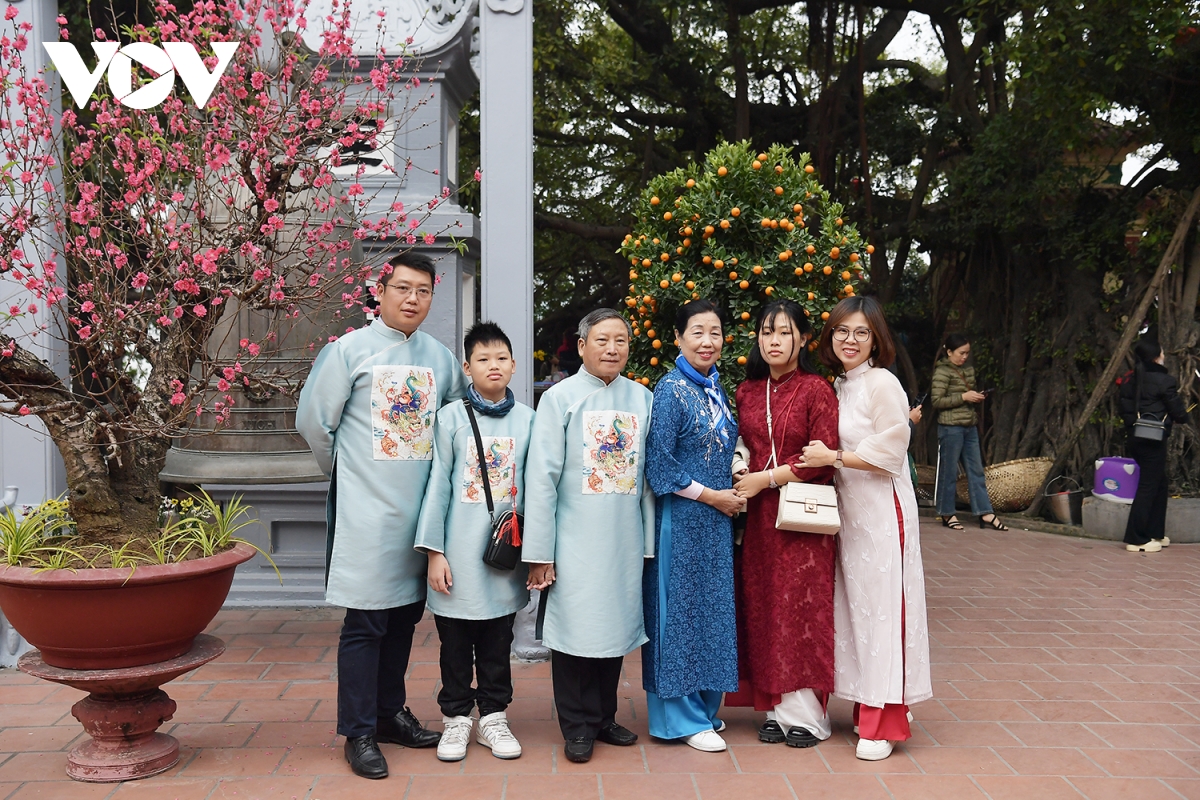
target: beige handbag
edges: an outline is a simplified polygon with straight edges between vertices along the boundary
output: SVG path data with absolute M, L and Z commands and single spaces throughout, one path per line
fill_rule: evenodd
M 780 530 L 831 535 L 836 534 L 840 528 L 836 489 L 831 485 L 823 485 L 800 482 L 789 482 L 779 488 L 780 496 L 775 527 Z M 767 469 L 778 465 L 773 436 L 773 423 L 770 400 L 770 386 L 768 381 L 766 407 L 768 434 L 772 450 Z
M 797 482 L 790 482 L 782 486 L 775 527 L 781 530 L 833 535 L 839 531 L 840 521 L 835 487 L 831 485 L 822 485 Z

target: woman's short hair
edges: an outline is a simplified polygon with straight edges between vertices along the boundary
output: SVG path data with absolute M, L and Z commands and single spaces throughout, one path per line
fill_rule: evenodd
M 716 315 L 724 331 L 724 322 L 721 313 L 716 304 L 707 299 L 702 298 L 690 301 L 682 305 L 677 311 L 675 321 L 675 331 L 681 335 L 685 332 L 692 318 L 705 313 L 712 313 Z
M 844 367 L 834 350 L 832 336 L 834 329 L 842 325 L 846 318 L 856 313 L 862 313 L 866 318 L 872 333 L 870 357 L 871 364 L 876 367 L 889 368 L 895 360 L 896 349 L 881 304 L 872 296 L 855 296 L 843 299 L 832 310 L 822 329 L 818 350 L 819 359 L 836 374 L 844 373 Z
M 966 345 L 970 344 L 970 339 L 964 332 L 953 332 L 947 334 L 944 340 L 943 347 L 945 353 L 950 353 Z
M 747 357 L 746 374 L 748 379 L 764 379 L 770 376 L 770 368 L 761 354 L 758 343 L 763 334 L 763 328 L 768 322 L 772 322 L 780 315 L 785 316 L 791 324 L 796 343 L 799 336 L 812 334 L 813 328 L 802 307 L 793 300 L 781 299 L 769 303 L 761 309 L 756 324 L 756 332 L 754 344 Z M 798 358 L 798 369 L 808 373 L 816 373 L 808 357 L 808 347 L 800 346 Z

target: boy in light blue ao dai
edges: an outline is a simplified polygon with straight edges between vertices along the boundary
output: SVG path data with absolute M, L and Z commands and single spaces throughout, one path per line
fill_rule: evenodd
M 488 566 L 482 561 L 492 533 L 474 430 L 463 402 L 446 405 L 437 413 L 432 470 L 414 547 L 428 555 L 428 608 L 433 612 L 441 643 L 440 661 L 442 685 L 438 698 L 446 726 L 436 754 L 443 762 L 465 759 L 473 727 L 472 710 L 479 709 L 477 740 L 499 758 L 518 758 L 522 749 L 509 729 L 506 714 L 513 692 L 509 658 L 515 613 L 529 603 L 526 565 L 507 571 Z M 482 440 L 489 487 L 497 516 L 515 503 L 519 513 L 524 507 L 524 472 L 534 415 L 532 408 L 516 402 L 508 386 L 516 369 L 509 339 L 495 323 L 481 322 L 466 333 L 464 370 L 472 382 L 467 393 Z

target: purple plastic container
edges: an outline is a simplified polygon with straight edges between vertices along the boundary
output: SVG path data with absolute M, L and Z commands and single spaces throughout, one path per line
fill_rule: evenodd
M 1124 504 L 1132 504 L 1138 485 L 1140 470 L 1135 460 L 1127 458 L 1107 457 L 1096 460 L 1095 464 L 1094 495 L 1109 501 Z

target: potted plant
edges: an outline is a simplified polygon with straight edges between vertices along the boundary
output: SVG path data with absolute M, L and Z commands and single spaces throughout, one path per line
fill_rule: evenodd
M 64 111 L 56 111 L 55 75 L 30 69 L 30 28 L 10 5 L 0 26 L 0 76 L 10 101 L 0 107 L 0 279 L 17 291 L 0 311 L 0 414 L 41 421 L 65 462 L 68 491 L 65 498 L 4 519 L 7 541 L 0 571 L 0 605 L 16 628 L 60 665 L 131 664 L 176 651 L 213 617 L 229 587 L 233 567 L 254 554 L 230 534 L 244 519 L 244 509 L 202 497 L 195 513 L 164 520 L 159 475 L 172 442 L 196 422 L 207 429 L 225 424 L 243 397 L 255 392 L 295 392 L 304 376 L 283 374 L 271 356 L 309 318 L 321 316 L 342 328 L 360 320 L 372 270 L 352 256 L 354 242 L 372 236 L 410 245 L 436 237 L 420 228 L 450 189 L 418 206 L 366 213 L 371 199 L 360 179 L 368 163 L 351 155 L 376 149 L 383 126 L 403 132 L 428 89 L 413 77 L 409 55 L 380 48 L 365 66 L 353 56 L 348 5 L 325 18 L 303 19 L 303 6 L 277 0 L 224 1 L 180 11 L 167 2 L 157 4 L 153 21 L 122 29 L 120 39 L 147 46 L 116 57 L 104 31 L 93 23 L 96 57 L 126 58 L 116 65 L 77 65 L 97 76 L 131 74 L 122 96 L 105 80 L 88 100 L 63 91 Z M 152 69 L 136 59 L 175 42 L 190 45 L 216 81 L 209 96 L 180 80 L 160 104 L 147 108 L 133 97 L 174 78 L 167 62 Z M 132 643 L 98 631 L 101 617 L 130 629 L 161 628 L 153 642 Z M 148 599 L 171 580 L 186 584 L 186 599 Z M 42 361 L 44 341 L 61 340 L 66 364 Z M 299 34 L 309 26 L 323 31 L 318 51 L 310 49 Z M 96 588 L 106 587 L 120 605 L 96 608 Z M 231 320 L 253 314 L 252 333 L 237 334 Z M 307 343 L 313 354 L 331 332 L 326 328 Z M 65 17 L 58 17 L 61 41 L 72 41 Z M 93 58 L 85 42 L 77 42 L 79 57 Z M 34 614 L 20 605 L 22 596 L 39 607 Z

